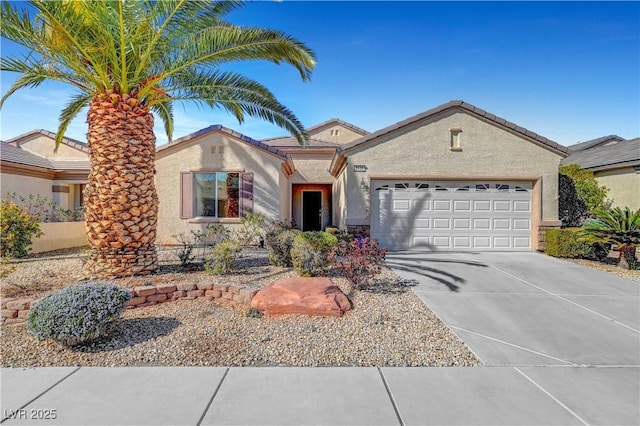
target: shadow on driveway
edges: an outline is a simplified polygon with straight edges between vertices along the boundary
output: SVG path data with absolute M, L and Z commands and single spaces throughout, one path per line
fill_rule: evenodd
M 386 261 L 387 265 L 397 271 L 406 272 L 428 278 L 440 283 L 448 288 L 451 292 L 458 292 L 461 284 L 465 284 L 466 280 L 462 277 L 454 274 L 446 270 L 447 264 L 459 264 L 483 268 L 487 268 L 488 264 L 462 259 L 437 257 L 432 253 L 400 252 L 393 252 L 388 255 Z M 446 254 L 437 254 L 440 256 L 446 256 Z

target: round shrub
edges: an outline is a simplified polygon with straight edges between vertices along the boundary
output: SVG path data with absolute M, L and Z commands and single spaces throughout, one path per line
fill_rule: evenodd
M 27 317 L 27 328 L 38 340 L 53 339 L 67 346 L 74 345 L 97 338 L 105 334 L 110 324 L 119 318 L 131 298 L 129 290 L 121 289 L 114 285 L 108 284 L 91 284 L 68 287 L 44 297 L 31 308 Z
M 326 274 L 330 262 L 329 257 L 330 252 L 338 243 L 337 237 L 326 232 L 302 232 L 294 238 L 291 250 L 291 256 L 294 268 L 297 274 L 301 276 L 320 276 Z

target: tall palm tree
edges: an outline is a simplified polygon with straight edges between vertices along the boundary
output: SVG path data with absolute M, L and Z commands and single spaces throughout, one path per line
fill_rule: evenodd
M 234 26 L 222 19 L 243 3 L 236 1 L 164 0 L 120 0 L 114 1 L 70 0 L 48 1 L 35 0 L 21 6 L 3 1 L 0 35 L 26 48 L 30 53 L 23 57 L 1 57 L 1 70 L 19 73 L 19 77 L 0 101 L 0 109 L 7 98 L 20 89 L 34 87 L 49 79 L 70 84 L 77 90 L 60 114 L 56 143 L 58 147 L 70 122 L 87 105 L 88 141 L 91 170 L 85 192 L 86 227 L 91 253 L 86 269 L 92 276 L 119 276 L 147 274 L 158 268 L 155 243 L 158 199 L 154 184 L 155 156 L 154 114 L 162 120 L 170 141 L 173 133 L 173 104 L 177 101 L 192 101 L 208 107 L 226 110 L 242 122 L 246 116 L 260 117 L 292 133 L 302 145 L 306 138 L 303 127 L 296 117 L 263 85 L 236 73 L 221 70 L 220 66 L 243 60 L 267 60 L 277 64 L 283 62 L 295 67 L 304 81 L 308 80 L 315 63 L 314 53 L 301 42 L 279 31 Z

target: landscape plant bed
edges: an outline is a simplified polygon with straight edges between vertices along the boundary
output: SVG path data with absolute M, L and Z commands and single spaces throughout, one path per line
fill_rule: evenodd
M 477 366 L 482 364 L 455 335 L 410 291 L 410 287 L 386 267 L 374 282 L 352 296 L 353 309 L 340 318 L 293 315 L 274 317 L 250 317 L 247 308 L 203 300 L 181 300 L 126 311 L 108 336 L 89 344 L 66 348 L 52 341 L 39 342 L 27 332 L 25 324 L 3 325 L 3 342 L 0 352 L 0 367 L 72 366 L 151 366 L 155 365 L 178 366 Z M 333 282 L 348 294 L 350 286 L 344 278 L 332 277 Z

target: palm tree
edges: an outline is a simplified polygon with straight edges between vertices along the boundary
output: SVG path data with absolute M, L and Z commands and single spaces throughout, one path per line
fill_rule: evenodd
M 630 269 L 636 262 L 636 248 L 640 241 L 640 210 L 633 212 L 627 207 L 623 210 L 619 207 L 611 209 L 601 209 L 595 211 L 595 219 L 588 219 L 585 223 L 583 227 L 585 233 L 594 235 L 617 244 L 620 246 L 620 258 L 619 267 L 626 269 Z
M 77 90 L 60 114 L 56 143 L 57 148 L 72 119 L 87 105 L 88 141 L 91 170 L 85 192 L 86 230 L 92 252 L 85 268 L 93 276 L 122 276 L 147 274 L 158 268 L 155 243 L 158 199 L 154 184 L 155 154 L 154 115 L 162 119 L 169 141 L 173 130 L 173 104 L 177 101 L 192 101 L 204 106 L 226 110 L 242 122 L 246 116 L 259 117 L 290 131 L 302 145 L 306 139 L 303 127 L 296 117 L 263 85 L 236 73 L 221 70 L 220 66 L 237 61 L 260 60 L 289 64 L 296 68 L 304 81 L 308 80 L 315 63 L 314 53 L 302 43 L 279 31 L 234 26 L 224 21 L 225 15 L 243 4 L 237 1 L 170 0 L 154 1 L 139 0 L 113 1 L 72 0 L 47 1 L 35 0 L 19 8 L 14 4 L 3 2 L 0 35 L 26 48 L 30 53 L 23 57 L 1 57 L 1 70 L 15 72 L 20 75 L 0 101 L 0 109 L 7 98 L 19 89 L 35 87 L 48 79 L 71 84 Z

